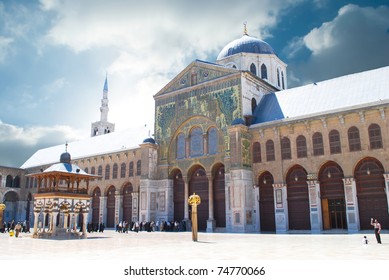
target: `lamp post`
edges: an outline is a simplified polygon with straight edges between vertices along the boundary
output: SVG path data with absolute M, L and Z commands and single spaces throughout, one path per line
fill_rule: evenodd
M 200 196 L 193 193 L 188 199 L 188 204 L 192 206 L 191 216 L 192 222 L 192 239 L 193 241 L 197 241 L 198 226 L 197 215 L 197 204 L 198 206 L 201 202 Z
M 4 227 L 3 226 L 3 213 L 6 208 L 6 205 L 4 204 L 0 204 L 0 228 Z

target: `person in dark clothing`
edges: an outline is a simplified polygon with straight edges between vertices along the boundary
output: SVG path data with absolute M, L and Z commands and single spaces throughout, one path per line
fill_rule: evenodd
M 378 244 L 381 244 L 381 236 L 380 238 L 381 224 L 377 221 L 379 220 L 375 219 L 371 218 L 371 224 L 374 228 L 375 232 L 375 236 Z

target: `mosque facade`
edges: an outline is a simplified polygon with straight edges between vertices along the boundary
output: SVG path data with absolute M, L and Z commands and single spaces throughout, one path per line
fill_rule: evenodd
M 329 230 L 341 230 L 348 232 L 371 229 L 370 217 L 378 218 L 384 228 L 389 228 L 388 200 L 389 184 L 389 125 L 387 120 L 389 99 L 389 66 L 294 88 L 288 89 L 286 65 L 268 43 L 251 36 L 244 30 L 243 36 L 229 43 L 222 49 L 215 62 L 196 60 L 191 63 L 154 95 L 155 105 L 154 135 L 135 146 L 129 145 L 130 134 L 115 131 L 115 125 L 108 122 L 108 84 L 106 78 L 104 86 L 100 121 L 91 124 L 91 138 L 69 144 L 68 150 L 72 155 L 72 162 L 89 174 L 95 174 L 102 177 L 89 182 L 90 208 L 88 223 L 103 223 L 108 227 L 113 227 L 121 221 L 180 221 L 190 225 L 190 208 L 186 199 L 195 192 L 201 197 L 198 213 L 198 230 L 210 232 L 274 232 L 281 233 L 295 231 L 323 232 Z M 37 191 L 37 183 L 27 175 L 36 173 L 54 163 L 63 150 L 63 144 L 38 151 L 18 169 L 0 168 L 0 198 L 8 204 L 5 219 L 33 220 L 31 198 Z M 18 176 L 18 187 L 10 183 Z

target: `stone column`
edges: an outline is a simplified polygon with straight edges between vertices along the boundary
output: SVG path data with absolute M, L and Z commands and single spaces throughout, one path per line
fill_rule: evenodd
M 216 227 L 216 222 L 214 219 L 214 208 L 213 189 L 213 179 L 211 174 L 207 174 L 209 191 L 208 189 L 209 195 L 209 217 L 207 221 L 207 226 L 206 231 L 209 232 L 214 232 Z
M 186 202 L 189 197 L 189 193 L 188 178 L 187 176 L 183 176 L 184 186 L 184 197 L 185 201 L 184 206 L 184 218 L 185 220 L 189 220 L 189 207 L 187 202 Z
M 100 214 L 99 223 L 105 223 L 103 224 L 107 225 L 107 213 L 106 209 L 107 203 L 107 196 L 100 196 L 100 209 L 99 216 Z
M 389 173 L 385 173 L 384 175 L 383 173 L 385 180 L 385 190 L 387 202 L 388 206 L 389 204 L 389 194 L 388 196 L 389 192 Z
M 64 221 L 63 228 L 66 229 L 68 228 L 68 222 L 69 212 L 64 212 Z
M 321 205 L 319 195 L 319 185 L 318 181 L 314 178 L 312 179 L 308 179 L 307 183 L 308 185 L 309 203 L 310 213 L 311 231 L 314 232 L 320 232 L 322 228 L 322 218 Z
M 359 213 L 356 192 L 356 186 L 355 179 L 351 177 L 348 177 L 343 179 L 344 185 L 344 190 L 346 202 L 346 210 L 348 226 L 348 232 L 358 232 L 359 228 Z
M 51 213 L 52 218 L 50 219 L 52 224 L 52 235 L 56 235 L 56 225 L 57 217 L 59 213 L 58 210 L 56 210 L 52 211 L 52 215 Z
M 115 225 L 119 223 L 119 221 L 122 221 L 123 219 L 123 215 L 120 211 L 120 209 L 124 209 L 122 207 L 123 196 L 117 191 L 115 191 Z
M 43 217 L 42 226 L 42 232 L 46 232 L 45 231 L 46 225 L 45 227 L 46 221 L 46 217 L 48 213 L 45 211 L 42 212 Z
M 34 209 L 34 224 L 33 237 L 36 237 L 38 233 L 38 222 L 40 211 L 40 209 Z
M 83 217 L 82 233 L 83 236 L 86 237 L 86 225 L 88 213 L 82 213 Z
M 77 216 L 79 215 L 79 211 L 75 211 L 73 215 L 74 217 L 73 227 L 73 231 L 76 232 L 77 230 Z
M 261 231 L 260 216 L 260 209 L 259 205 L 260 201 L 260 188 L 261 186 L 253 184 L 253 192 L 254 208 L 253 213 L 254 211 L 254 230 L 255 232 L 259 232 Z
M 276 232 L 279 233 L 285 233 L 288 229 L 288 215 L 287 208 L 288 210 L 287 199 L 287 189 L 285 184 L 281 183 L 279 184 L 273 184 L 275 201 L 274 199 L 275 207 L 275 214 Z

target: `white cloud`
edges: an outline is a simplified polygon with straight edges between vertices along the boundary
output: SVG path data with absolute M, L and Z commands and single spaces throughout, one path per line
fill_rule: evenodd
M 80 132 L 71 127 L 67 126 L 63 126 L 57 125 L 50 127 L 43 127 L 41 126 L 25 128 L 9 124 L 4 123 L 0 120 L 0 143 L 5 142 L 11 142 L 15 141 L 20 142 L 28 146 L 34 146 L 38 144 L 44 142 L 55 142 L 62 141 L 62 139 L 67 139 L 70 141 L 79 140 L 81 135 Z
M 1 165 L 19 167 L 34 153 L 39 149 L 60 144 L 80 140 L 83 133 L 69 126 L 61 126 L 57 125 L 50 127 L 46 127 L 40 126 L 25 128 L 5 123 L 0 120 L 0 161 Z
M 14 39 L 0 36 L 0 63 L 4 61 L 7 55 L 11 48 L 11 45 Z
M 339 76 L 389 65 L 389 56 L 387 55 L 389 47 L 389 9 L 386 5 L 375 8 L 371 7 L 361 7 L 350 4 L 343 7 L 339 10 L 338 14 L 332 21 L 323 23 L 320 27 L 315 28 L 309 32 L 306 36 L 292 40 L 288 46 L 287 50 L 295 46 L 295 53 L 305 48 L 309 50 L 311 54 L 305 62 L 299 64 L 289 63 L 289 68 L 293 68 L 299 77 L 304 77 L 305 82 L 316 81 L 327 79 Z M 300 44 L 302 40 L 304 43 Z
M 172 1 L 150 1 L 146 2 L 124 1 L 112 1 L 108 4 L 104 1 L 63 1 L 41 0 L 42 11 L 55 14 L 53 22 L 46 35 L 46 44 L 65 46 L 77 53 L 86 52 L 97 49 L 105 49 L 111 53 L 113 58 L 107 68 L 109 83 L 109 121 L 116 123 L 116 129 L 129 127 L 135 122 L 154 116 L 154 101 L 152 97 L 173 77 L 196 58 L 206 60 L 216 57 L 218 52 L 230 41 L 239 37 L 243 30 L 243 22 L 247 21 L 249 33 L 255 37 L 268 36 L 268 29 L 276 25 L 281 13 L 293 5 L 297 5 L 299 1 L 264 0 L 260 1 L 247 1 L 244 6 L 234 1 L 198 1 L 194 2 Z

